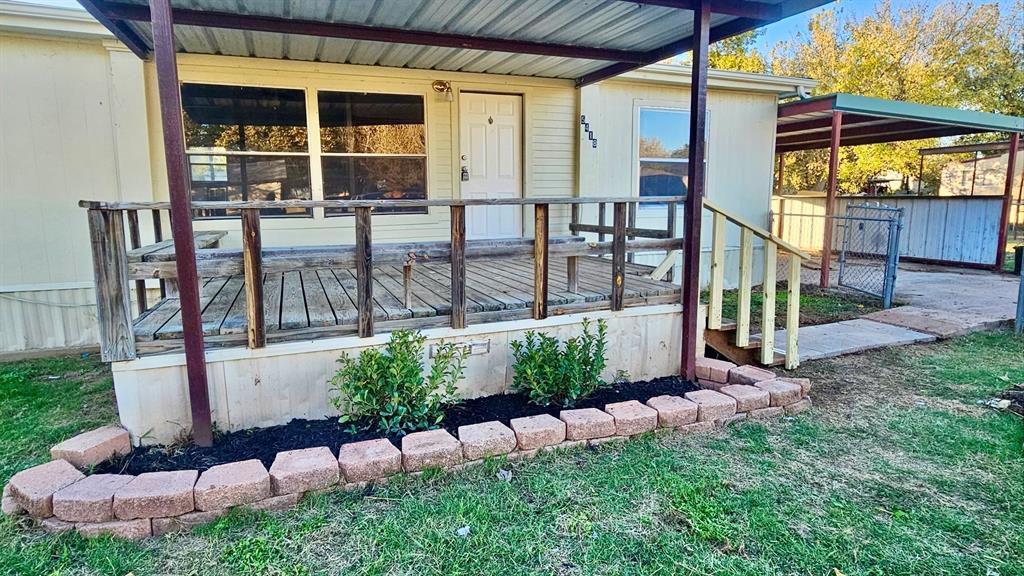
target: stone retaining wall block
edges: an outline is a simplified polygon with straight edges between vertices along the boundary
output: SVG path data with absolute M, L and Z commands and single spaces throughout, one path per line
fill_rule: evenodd
M 776 376 L 774 372 L 752 365 L 745 365 L 731 369 L 729 373 L 728 382 L 732 384 L 742 384 L 751 385 L 763 381 L 775 379 Z
M 721 419 L 730 417 L 736 413 L 736 401 L 732 398 L 726 395 L 710 390 L 698 390 L 684 394 L 685 398 L 697 404 L 698 406 L 698 422 L 711 422 Z
M 126 429 L 116 426 L 106 426 L 77 435 L 53 446 L 50 450 L 51 458 L 55 460 L 64 459 L 76 467 L 83 470 L 103 462 L 114 456 L 128 454 L 131 450 L 131 444 L 129 434 Z
M 754 386 L 733 384 L 722 387 L 719 392 L 733 398 L 736 402 L 736 408 L 737 412 L 747 412 L 753 410 L 769 407 L 770 403 L 770 396 L 768 392 Z
M 611 415 L 595 408 L 584 408 L 580 409 L 562 410 L 558 416 L 566 424 L 566 440 L 587 440 L 615 435 L 615 421 Z
M 439 429 L 408 434 L 402 438 L 402 450 L 403 468 L 408 472 L 413 472 L 425 470 L 429 468 L 444 468 L 461 464 L 463 457 L 461 443 L 445 430 Z
M 613 403 L 605 405 L 605 411 L 613 417 L 615 426 L 615 434 L 621 436 L 630 436 L 652 431 L 657 427 L 659 419 L 657 411 L 635 400 Z
M 515 418 L 509 422 L 516 436 L 518 448 L 523 451 L 534 450 L 546 446 L 553 446 L 566 440 L 566 423 L 548 414 L 534 416 Z
M 697 378 L 714 382 L 725 383 L 729 382 L 729 372 L 738 366 L 736 364 L 728 361 L 701 357 L 696 358 L 696 374 Z
M 270 475 L 260 460 L 251 459 L 243 461 L 213 466 L 204 472 L 200 476 L 194 488 L 195 506 L 198 511 L 213 511 L 258 501 L 271 496 L 271 486 Z
M 269 471 L 273 495 L 279 495 L 323 489 L 336 485 L 339 480 L 339 466 L 337 460 L 328 448 L 323 447 L 310 448 L 279 452 Z
M 516 448 L 517 440 L 514 431 L 496 420 L 472 425 L 458 427 L 458 437 L 462 445 L 464 458 L 470 461 L 488 457 L 508 454 Z
M 10 495 L 18 505 L 33 517 L 42 518 L 52 516 L 52 495 L 61 489 L 85 478 L 84 474 L 65 460 L 54 460 L 16 473 L 9 482 Z
M 151 520 L 148 518 L 131 520 L 118 520 L 100 523 L 81 523 L 76 525 L 77 532 L 86 539 L 108 535 L 118 538 L 133 540 L 143 539 L 152 536 Z
M 651 398 L 647 401 L 647 405 L 654 409 L 658 412 L 658 423 L 660 427 L 673 428 L 697 422 L 698 406 L 694 403 L 679 396 L 663 395 Z
M 376 439 L 346 444 L 340 447 L 338 461 L 342 475 L 346 482 L 350 483 L 374 481 L 402 471 L 402 452 L 386 439 Z
M 113 515 L 120 520 L 130 520 L 146 518 L 177 516 L 194 510 L 194 501 L 193 488 L 198 477 L 198 471 L 194 470 L 180 471 L 153 472 L 141 474 L 115 492 L 113 500 Z
M 113 508 L 113 499 L 116 492 L 133 480 L 135 476 L 112 474 L 95 474 L 62 489 L 56 492 L 53 497 L 53 511 L 55 516 L 62 520 L 70 522 L 106 522 L 114 519 Z
M 228 511 L 227 509 L 220 510 L 191 512 L 179 516 L 167 518 L 152 518 L 152 536 L 160 536 L 171 533 L 187 531 L 198 526 L 212 522 L 225 515 Z
M 790 415 L 795 415 L 809 410 L 812 406 L 810 397 L 806 397 L 795 403 L 784 406 L 785 414 Z
M 798 402 L 801 398 L 801 390 L 800 385 L 776 379 L 760 382 L 755 384 L 756 387 L 769 393 L 770 397 L 770 404 L 772 407 L 785 406 Z

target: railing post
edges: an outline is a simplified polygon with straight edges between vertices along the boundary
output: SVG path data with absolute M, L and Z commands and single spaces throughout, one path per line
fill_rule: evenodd
M 571 293 L 578 293 L 578 273 L 579 267 L 578 260 L 578 256 L 570 256 L 566 258 L 567 272 L 567 291 Z M 571 204 L 571 224 L 570 229 L 573 230 L 572 235 L 578 237 L 579 233 L 575 231 L 574 226 L 579 224 L 580 216 L 580 204 Z
M 534 256 L 534 291 L 533 318 L 539 320 L 547 317 L 548 284 L 548 270 L 549 266 L 548 257 L 549 213 L 549 204 L 535 204 L 535 213 Z
M 773 242 L 767 240 L 764 244 L 764 280 L 762 288 L 763 292 L 762 321 L 761 360 L 762 364 L 769 365 L 774 362 L 775 328 L 776 289 L 777 277 L 777 245 Z
M 95 286 L 101 358 L 106 362 L 134 359 L 136 355 L 134 336 L 131 320 L 131 309 L 123 223 L 121 211 L 89 209 L 88 214 Z
M 140 234 L 138 214 L 137 210 L 128 210 L 127 213 L 129 229 L 130 246 L 133 250 L 141 247 L 141 238 Z M 137 308 L 140 315 L 148 310 L 145 280 L 135 280 L 136 296 Z
M 739 279 L 737 306 L 737 315 L 736 320 L 737 328 L 735 344 L 743 348 L 749 344 L 751 313 L 752 272 L 753 266 L 753 234 L 749 228 L 741 228 Z
M 611 309 L 615 311 L 622 310 L 624 306 L 624 291 L 626 254 L 625 254 L 627 207 L 626 202 L 615 202 L 613 220 L 612 273 Z
M 604 227 L 606 223 L 606 203 L 602 202 L 598 204 L 598 223 L 599 227 Z M 604 232 L 600 232 L 598 235 L 598 241 L 603 243 L 606 239 L 606 236 Z
M 721 329 L 723 314 L 722 308 L 723 298 L 725 263 L 725 237 L 726 217 L 718 212 L 714 212 L 713 217 L 711 254 L 708 310 L 707 329 Z
M 466 327 L 466 319 L 467 301 L 465 289 L 466 277 L 465 252 L 466 247 L 465 226 L 465 207 L 453 205 L 450 209 L 451 233 L 451 327 L 457 329 L 462 329 Z
M 669 202 L 667 206 L 668 210 L 666 226 L 667 231 L 670 238 L 675 238 L 677 233 L 677 202 Z M 667 281 L 671 283 L 675 281 L 674 270 L 674 263 L 669 269 L 667 275 Z
M 627 206 L 627 229 L 636 229 L 636 220 L 637 204 L 633 203 L 629 203 Z M 632 252 L 626 255 L 628 262 L 633 263 L 635 259 Z M 631 240 L 635 239 L 635 236 L 630 235 L 626 239 Z
M 159 210 L 153 209 L 155 210 L 151 210 L 153 224 L 154 242 L 157 243 L 163 241 L 162 222 Z M 167 293 L 165 280 L 161 279 L 159 281 L 160 298 L 163 299 L 167 297 Z
M 356 207 L 355 212 L 356 277 L 357 284 L 358 333 L 360 337 L 371 337 L 374 333 L 373 304 L 373 277 L 372 237 L 370 208 L 362 207 Z
M 246 208 L 242 210 L 243 265 L 246 301 L 247 339 L 249 348 L 263 348 L 266 344 L 266 334 L 264 312 L 262 250 L 259 209 Z
M 787 315 L 787 321 L 786 326 L 787 340 L 785 354 L 785 365 L 787 369 L 794 369 L 798 367 L 799 361 L 798 341 L 801 280 L 801 257 L 796 254 L 789 254 L 789 261 Z

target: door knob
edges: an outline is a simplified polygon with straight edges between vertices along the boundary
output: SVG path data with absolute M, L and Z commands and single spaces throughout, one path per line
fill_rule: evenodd
M 461 181 L 466 182 L 468 182 L 470 179 L 469 171 L 467 166 L 462 166 L 461 169 Z

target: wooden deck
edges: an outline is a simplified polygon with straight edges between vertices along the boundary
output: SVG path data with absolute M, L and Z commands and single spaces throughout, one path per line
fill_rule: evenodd
M 271 341 L 306 339 L 355 333 L 357 321 L 355 271 L 348 269 L 310 269 L 264 274 L 264 305 L 267 334 Z M 451 309 L 450 271 L 448 262 L 414 265 L 410 306 L 404 306 L 403 266 L 376 266 L 373 275 L 374 318 L 382 330 L 447 326 Z M 533 262 L 529 258 L 466 262 L 466 286 L 468 320 L 472 324 L 530 317 L 533 301 Z M 204 333 L 210 346 L 245 345 L 246 307 L 243 276 L 204 278 L 200 291 Z M 550 285 L 548 303 L 551 314 L 607 308 L 611 294 L 611 261 L 594 257 L 581 257 L 579 261 L 579 291 L 565 292 L 566 258 L 552 258 L 549 264 Z M 135 320 L 134 329 L 139 353 L 149 353 L 179 349 L 183 335 L 178 299 L 166 298 Z M 642 277 L 650 268 L 627 263 L 625 286 L 625 305 L 632 306 L 678 302 L 679 286 Z

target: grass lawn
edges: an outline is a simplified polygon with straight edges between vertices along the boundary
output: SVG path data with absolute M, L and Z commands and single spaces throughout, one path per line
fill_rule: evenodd
M 975 403 L 1024 378 L 1024 339 L 994 331 L 944 343 L 889 350 L 808 364 L 797 372 L 814 378 L 814 411 L 766 424 L 747 422 L 707 436 L 652 436 L 595 450 L 579 449 L 512 463 L 492 463 L 462 472 L 400 479 L 368 495 L 332 493 L 309 498 L 296 510 L 279 515 L 237 513 L 195 532 L 134 543 L 20 532 L 11 520 L 0 521 L 0 574 L 43 574 L 347 574 L 784 575 L 1024 575 L 1024 432 L 1020 419 L 980 407 Z M 45 457 L 45 448 L 55 439 L 111 418 L 109 377 L 91 362 L 50 360 L 1 366 L 3 476 Z M 499 466 L 513 470 L 510 482 L 495 477 Z M 454 534 L 463 525 L 472 529 L 467 539 Z M 71 425 L 81 414 L 90 421 Z
M 817 286 L 805 284 L 801 286 L 800 303 L 800 325 L 805 326 L 823 324 L 853 319 L 882 309 L 881 300 L 849 290 L 840 291 L 833 289 L 823 290 Z M 788 304 L 788 294 L 781 285 L 776 291 L 776 314 L 775 323 L 777 328 L 784 328 L 786 321 L 786 308 Z M 763 303 L 763 299 L 759 286 L 751 292 L 751 327 L 759 331 Z M 738 303 L 738 290 L 723 291 L 723 316 L 735 320 Z M 706 293 L 700 301 L 707 302 Z

